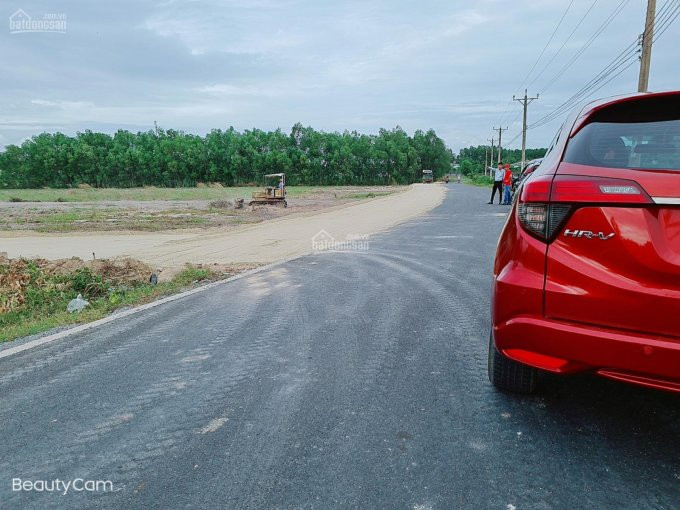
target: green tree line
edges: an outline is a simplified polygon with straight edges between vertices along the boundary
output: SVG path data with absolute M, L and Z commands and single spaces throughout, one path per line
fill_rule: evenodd
M 342 133 L 318 131 L 297 123 L 288 135 L 279 129 L 275 131 L 249 130 L 238 132 L 233 127 L 225 130 L 215 129 L 203 137 L 170 129 L 158 129 L 135 133 L 122 129 L 112 135 L 89 131 L 70 136 L 59 133 L 41 133 L 19 145 L 9 145 L 0 155 L 0 188 L 37 188 L 42 187 L 65 188 L 86 184 L 96 187 L 121 187 L 156 186 L 169 187 L 192 186 L 199 182 L 219 182 L 229 186 L 261 183 L 263 174 L 285 172 L 290 185 L 356 185 L 405 184 L 422 180 L 422 169 L 431 169 L 438 178 L 451 171 L 454 155 L 433 130 L 415 132 L 412 137 L 399 127 L 389 130 L 382 129 L 376 136 L 346 131 Z
M 468 175 L 476 173 L 482 173 L 484 170 L 484 165 L 489 156 L 489 146 L 470 147 L 459 150 L 458 160 L 461 173 Z M 501 158 L 503 163 L 507 163 L 512 164 L 521 161 L 521 149 L 502 149 Z M 526 161 L 543 157 L 547 149 L 542 148 L 536 149 L 526 149 Z M 494 150 L 494 161 L 492 165 L 495 168 L 497 160 L 497 154 Z

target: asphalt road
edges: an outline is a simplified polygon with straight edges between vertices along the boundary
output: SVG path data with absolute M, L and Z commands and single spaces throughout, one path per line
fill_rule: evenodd
M 322 253 L 300 259 L 0 361 L 0 508 L 378 508 L 445 509 L 680 508 L 680 398 L 592 377 L 544 380 L 542 395 L 530 397 L 506 395 L 492 389 L 486 376 L 490 274 L 495 245 L 507 207 L 486 205 L 488 190 L 451 184 L 444 203 L 427 215 L 371 238 L 366 251 Z M 60 479 L 111 480 L 114 491 L 13 492 L 12 478 L 34 481 Z

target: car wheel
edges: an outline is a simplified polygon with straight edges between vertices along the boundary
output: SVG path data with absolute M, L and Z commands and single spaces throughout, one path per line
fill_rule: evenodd
M 488 375 L 491 382 L 494 386 L 500 390 L 527 394 L 532 393 L 536 390 L 538 371 L 534 368 L 507 358 L 496 349 L 492 335 L 490 335 L 489 344 L 488 367 Z

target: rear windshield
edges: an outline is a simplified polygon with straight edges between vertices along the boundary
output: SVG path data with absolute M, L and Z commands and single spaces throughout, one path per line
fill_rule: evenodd
M 638 101 L 633 104 L 625 103 L 599 113 L 569 141 L 564 158 L 565 162 L 594 166 L 616 168 L 673 170 L 680 171 L 680 98 L 673 96 L 664 100 L 650 101 Z

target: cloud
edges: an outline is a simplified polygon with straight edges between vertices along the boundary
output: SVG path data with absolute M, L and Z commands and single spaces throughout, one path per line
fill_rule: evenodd
M 282 90 L 271 87 L 268 88 L 252 86 L 241 86 L 229 84 L 211 84 L 194 89 L 199 93 L 217 97 L 273 97 L 282 95 Z
M 86 129 L 149 129 L 155 120 L 163 126 L 202 134 L 219 127 L 288 129 L 297 121 L 322 129 L 373 132 L 399 124 L 407 130 L 434 128 L 455 150 L 469 144 L 484 144 L 500 121 L 512 127 L 503 137 L 510 141 L 519 131 L 521 108 L 510 100 L 551 34 L 564 8 L 563 2 L 518 0 L 509 9 L 507 1 L 483 0 L 474 3 L 446 0 L 418 2 L 391 0 L 321 2 L 317 0 L 177 0 L 97 2 L 60 1 L 58 10 L 68 16 L 67 34 L 11 34 L 0 29 L 0 73 L 3 78 L 3 97 L 0 112 L 1 147 L 45 130 L 72 133 Z M 568 72 L 547 89 L 543 88 L 611 12 L 611 6 L 598 4 L 552 64 L 531 88 L 531 95 L 541 90 L 541 98 L 530 106 L 530 120 L 536 120 L 569 97 L 637 37 L 643 26 L 643 3 L 628 6 L 597 39 Z M 662 89 L 676 88 L 680 65 L 672 43 L 680 34 L 680 23 L 672 26 L 654 46 L 651 87 Z M 592 1 L 576 0 L 537 68 L 537 73 L 566 38 Z M 607 95 L 636 89 L 636 66 L 597 93 Z M 546 145 L 562 120 L 529 132 L 529 145 Z M 57 9 L 51 2 L 36 0 L 24 9 L 35 17 Z M 17 10 L 5 5 L 6 16 Z

